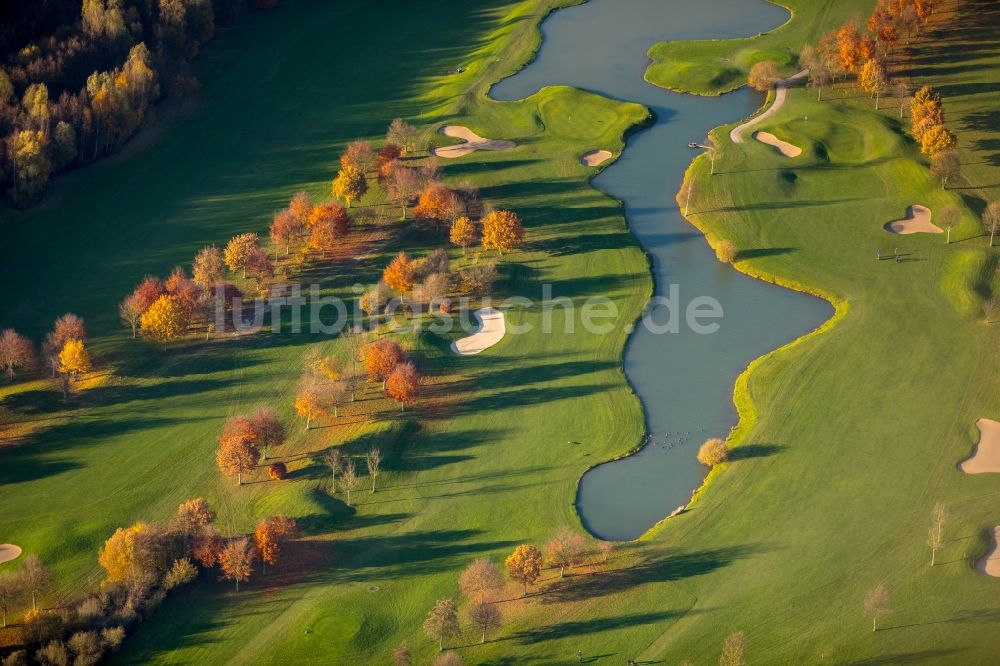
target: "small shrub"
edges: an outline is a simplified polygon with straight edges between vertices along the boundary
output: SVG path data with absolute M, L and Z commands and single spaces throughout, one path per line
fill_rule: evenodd
M 732 242 L 727 240 L 723 240 L 717 245 L 715 249 L 718 260 L 724 263 L 730 264 L 734 262 L 738 255 L 738 250 Z
M 28 645 L 42 643 L 55 640 L 62 635 L 64 624 L 63 620 L 60 616 L 53 613 L 40 610 L 31 610 L 25 615 L 22 630 L 22 638 L 24 643 Z
M 168 591 L 172 589 L 191 582 L 197 577 L 198 571 L 195 565 L 187 558 L 183 558 L 175 560 L 170 570 L 165 576 L 163 584 L 163 588 Z
M 120 626 L 104 628 L 101 633 L 102 642 L 104 646 L 108 651 L 113 652 L 117 651 L 120 647 L 125 637 L 125 632 L 124 628 Z
M 18 650 L 4 657 L 0 663 L 3 666 L 28 666 L 29 662 L 26 650 Z
M 276 462 L 269 465 L 268 472 L 270 478 L 274 480 L 282 480 L 287 478 L 287 468 L 285 464 L 281 462 Z
M 35 660 L 41 664 L 52 666 L 68 666 L 70 662 L 70 655 L 65 644 L 61 641 L 56 640 L 52 640 L 35 653 Z
M 698 451 L 697 458 L 699 462 L 709 467 L 714 467 L 724 462 L 728 459 L 729 451 L 723 439 L 713 438 L 704 442 Z

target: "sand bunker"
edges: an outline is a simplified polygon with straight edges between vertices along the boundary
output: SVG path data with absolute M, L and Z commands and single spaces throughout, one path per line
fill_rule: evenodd
M 474 313 L 480 324 L 479 329 L 472 335 L 459 339 L 452 343 L 451 348 L 454 353 L 461 355 L 472 355 L 480 353 L 499 342 L 505 336 L 505 320 L 503 312 L 491 307 L 486 307 Z
M 22 553 L 22 549 L 16 545 L 10 544 L 0 544 L 0 563 L 8 562 L 17 559 Z
M 772 134 L 767 132 L 761 131 L 754 133 L 753 137 L 760 142 L 774 147 L 778 152 L 787 157 L 796 157 L 800 155 L 802 151 L 799 147 L 785 141 L 779 139 Z
M 988 419 L 978 419 L 976 425 L 980 434 L 980 439 L 971 457 L 960 463 L 959 469 L 968 474 L 991 473 L 1000 473 L 1000 422 Z
M 997 526 L 992 529 L 992 541 L 991 546 L 986 555 L 976 563 L 977 570 L 988 575 L 995 577 L 1000 577 L 1000 526 Z
M 774 99 L 771 107 L 754 117 L 731 130 L 730 135 L 730 139 L 735 143 L 742 143 L 743 139 L 743 132 L 747 129 L 762 122 L 777 112 L 783 105 L 785 101 L 787 89 L 794 84 L 808 75 L 808 70 L 803 70 L 787 79 L 781 80 L 776 85 Z
M 905 235 L 916 233 L 943 233 L 942 229 L 931 223 L 932 214 L 930 209 L 924 206 L 917 204 L 913 204 L 907 208 L 907 217 L 902 219 L 892 221 L 883 226 L 886 230 L 895 233 Z
M 516 145 L 513 141 L 484 139 L 465 127 L 453 125 L 442 127 L 441 132 L 447 136 L 464 139 L 466 143 L 436 148 L 431 151 L 433 155 L 444 158 L 451 159 L 462 157 L 478 150 L 487 150 L 500 151 L 513 149 Z
M 596 167 L 611 159 L 613 155 L 610 151 L 604 150 L 595 150 L 585 153 L 581 158 L 581 162 L 585 165 L 591 167 Z

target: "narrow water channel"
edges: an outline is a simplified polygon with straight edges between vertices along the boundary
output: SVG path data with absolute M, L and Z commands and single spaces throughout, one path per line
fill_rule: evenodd
M 593 180 L 596 187 L 624 202 L 629 226 L 652 257 L 657 294 L 667 296 L 676 284 L 682 308 L 697 296 L 710 296 L 721 303 L 725 313 L 719 330 L 711 335 L 695 334 L 682 324 L 678 333 L 654 334 L 640 326 L 631 337 L 625 353 L 625 372 L 645 408 L 649 439 L 636 455 L 595 467 L 582 477 L 576 502 L 586 528 L 601 538 L 616 540 L 634 539 L 688 500 L 707 472 L 694 458 L 698 447 L 705 438 L 725 435 L 737 420 L 732 395 L 735 380 L 749 362 L 815 328 L 833 313 L 827 302 L 749 278 L 717 261 L 699 232 L 682 218 L 673 199 L 685 170 L 694 156 L 687 142 L 702 141 L 711 128 L 749 116 L 764 100 L 761 94 L 745 89 L 716 98 L 674 94 L 644 82 L 648 48 L 656 41 L 749 36 L 778 27 L 788 18 L 788 11 L 762 0 L 590 0 L 583 5 L 555 11 L 543 24 L 544 43 L 534 62 L 494 87 L 490 95 L 501 100 L 523 99 L 547 85 L 569 85 L 617 98 L 643 103 L 656 112 L 657 124 L 630 138 L 622 157 Z

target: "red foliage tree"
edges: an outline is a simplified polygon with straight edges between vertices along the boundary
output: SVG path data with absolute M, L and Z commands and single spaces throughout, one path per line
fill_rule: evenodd
M 380 381 L 385 382 L 397 365 L 405 360 L 405 354 L 398 344 L 388 338 L 383 338 L 369 345 L 364 349 L 363 354 L 367 375 L 371 381 Z
M 391 398 L 400 404 L 401 412 L 405 409 L 406 405 L 415 401 L 418 396 L 421 378 L 412 362 L 398 363 L 386 380 L 386 391 Z

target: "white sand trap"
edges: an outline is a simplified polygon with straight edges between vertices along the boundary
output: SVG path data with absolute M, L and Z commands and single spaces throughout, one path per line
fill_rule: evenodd
M 1000 422 L 982 418 L 976 421 L 976 425 L 980 433 L 980 439 L 971 457 L 960 463 L 959 468 L 964 472 L 969 474 L 990 473 L 1000 473 Z
M 1000 526 L 995 526 L 992 531 L 992 541 L 990 549 L 985 556 L 976 563 L 977 570 L 988 575 L 995 577 L 1000 577 Z
M 611 159 L 613 155 L 610 151 L 604 150 L 595 150 L 585 153 L 581 158 L 581 162 L 585 165 L 591 167 L 596 167 Z
M 447 136 L 464 139 L 466 143 L 437 148 L 430 151 L 436 156 L 449 159 L 462 157 L 478 150 L 485 150 L 502 151 L 514 148 L 517 144 L 512 141 L 487 139 L 479 136 L 466 127 L 453 125 L 442 127 L 441 132 Z
M 907 217 L 902 219 L 891 221 L 884 226 L 885 230 L 895 233 L 905 235 L 917 233 L 943 233 L 942 229 L 931 223 L 932 214 L 930 209 L 922 205 L 914 204 L 907 208 Z
M 787 157 L 797 157 L 802 153 L 802 149 L 788 142 L 779 139 L 772 134 L 764 131 L 755 132 L 753 136 L 757 141 L 773 147 L 780 153 Z
M 22 549 L 18 546 L 11 544 L 0 544 L 0 564 L 17 559 L 22 553 Z
M 505 318 L 503 312 L 492 307 L 488 307 L 479 310 L 474 313 L 476 317 L 480 321 L 480 325 L 476 333 L 453 342 L 451 348 L 454 353 L 461 355 L 475 355 L 498 343 L 505 336 Z

